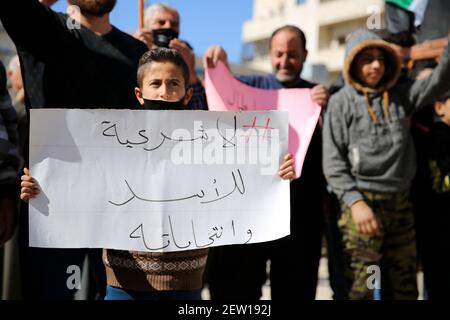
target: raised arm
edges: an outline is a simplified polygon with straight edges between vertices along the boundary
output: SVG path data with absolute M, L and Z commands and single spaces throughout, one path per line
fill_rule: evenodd
M 18 49 L 23 49 L 39 57 L 54 52 L 56 48 L 66 45 L 62 41 L 62 35 L 68 32 L 64 18 L 56 13 L 46 5 L 37 0 L 2 0 L 0 3 L 0 19 L 4 27 Z
M 440 62 L 429 77 L 422 80 L 415 81 L 399 86 L 401 97 L 402 95 L 402 100 L 406 102 L 407 113 L 409 114 L 420 108 L 433 103 L 436 99 L 438 97 L 445 93 L 450 87 L 450 67 L 449 46 L 447 45 L 440 59 Z

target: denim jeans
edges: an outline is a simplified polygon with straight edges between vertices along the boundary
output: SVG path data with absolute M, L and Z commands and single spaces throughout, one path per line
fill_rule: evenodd
M 141 292 L 133 291 L 120 288 L 113 287 L 108 285 L 106 291 L 106 295 L 105 300 L 150 300 L 154 301 L 159 300 L 201 300 L 201 289 L 190 290 L 168 291 L 163 291 Z

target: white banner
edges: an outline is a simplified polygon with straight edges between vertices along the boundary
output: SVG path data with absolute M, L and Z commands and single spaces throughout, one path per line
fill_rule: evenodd
M 104 248 L 141 251 L 179 251 L 213 246 L 271 241 L 288 235 L 290 231 L 290 215 L 289 182 L 281 179 L 277 173 L 282 160 L 287 152 L 288 126 L 288 113 L 279 111 L 254 112 L 151 111 L 147 110 L 82 110 L 32 109 L 31 114 L 30 153 L 30 173 L 38 181 L 41 191 L 40 195 L 30 202 L 30 245 L 36 247 L 69 248 Z

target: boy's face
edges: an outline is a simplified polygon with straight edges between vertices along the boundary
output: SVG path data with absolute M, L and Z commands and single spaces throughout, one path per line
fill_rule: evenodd
M 355 59 L 355 64 L 354 64 L 356 76 L 363 84 L 369 87 L 374 88 L 378 85 L 384 74 L 385 70 L 384 60 L 384 56 L 383 51 L 377 48 L 367 48 L 357 55 Z
M 142 106 L 144 103 L 144 99 L 151 100 L 178 101 L 184 98 L 183 104 L 186 106 L 192 96 L 192 88 L 186 91 L 185 81 L 180 67 L 171 62 L 152 62 L 146 66 L 142 83 L 142 88 L 135 88 L 135 94 Z
M 436 102 L 434 107 L 435 109 L 436 114 L 438 115 L 443 122 L 450 126 L 450 98 L 448 98 L 445 102 L 445 103 L 440 102 Z

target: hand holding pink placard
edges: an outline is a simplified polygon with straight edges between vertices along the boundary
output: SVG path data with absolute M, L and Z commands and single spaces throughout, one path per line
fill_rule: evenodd
M 269 90 L 254 88 L 237 81 L 220 60 L 215 68 L 207 68 L 205 72 L 205 86 L 209 109 L 213 111 L 252 111 L 285 110 L 289 111 L 289 152 L 295 156 L 297 178 L 301 175 L 302 168 L 305 156 L 320 115 L 321 109 L 311 98 L 311 89 L 289 89 Z

